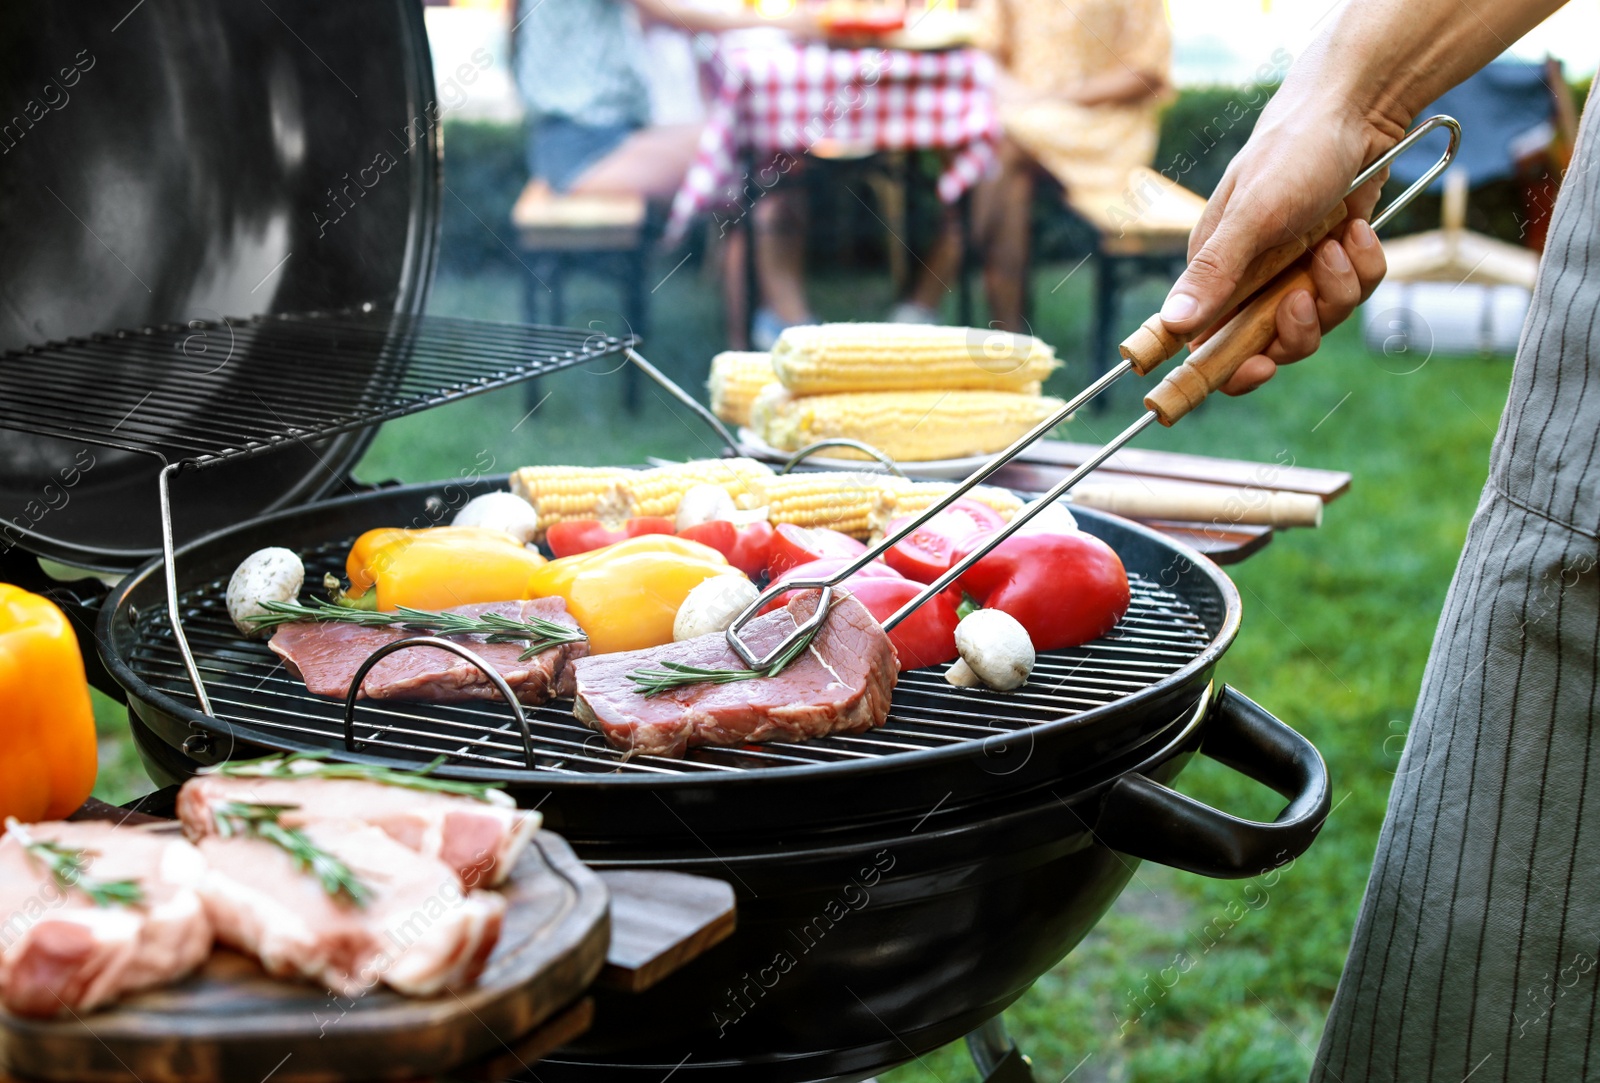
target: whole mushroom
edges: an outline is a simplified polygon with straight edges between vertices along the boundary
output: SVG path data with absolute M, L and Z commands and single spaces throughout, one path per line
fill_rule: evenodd
M 760 592 L 751 581 L 739 575 L 718 575 L 707 579 L 691 589 L 678 610 L 674 620 L 673 637 L 675 642 L 724 631 L 730 626 L 741 611 L 757 599 Z
M 514 537 L 523 545 L 533 544 L 538 534 L 539 520 L 537 509 L 526 499 L 506 491 L 497 491 L 475 497 L 462 507 L 452 521 L 452 525 L 500 530 Z
M 268 547 L 251 554 L 237 567 L 229 581 L 225 596 L 228 613 L 236 628 L 248 638 L 265 638 L 271 631 L 249 622 L 248 617 L 267 613 L 261 603 L 266 601 L 295 602 L 304 581 L 304 567 L 299 557 L 293 551 L 280 547 Z
M 960 657 L 945 674 L 947 682 L 960 687 L 972 687 L 980 683 L 1001 692 L 1016 689 L 1026 682 L 1035 663 L 1036 653 L 1028 633 L 1015 618 L 998 609 L 979 609 L 970 613 L 958 623 L 955 633 L 956 644 Z

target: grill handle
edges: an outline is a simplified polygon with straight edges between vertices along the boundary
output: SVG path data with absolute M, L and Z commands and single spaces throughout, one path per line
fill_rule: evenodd
M 1311 742 L 1244 695 L 1224 686 L 1206 726 L 1201 753 L 1289 798 L 1289 804 L 1271 824 L 1237 818 L 1179 793 L 1140 774 L 1124 774 L 1106 793 L 1094 831 L 1098 840 L 1115 851 L 1218 879 L 1243 879 L 1263 874 L 1302 855 L 1317 836 L 1330 811 L 1330 788 L 1326 765 Z

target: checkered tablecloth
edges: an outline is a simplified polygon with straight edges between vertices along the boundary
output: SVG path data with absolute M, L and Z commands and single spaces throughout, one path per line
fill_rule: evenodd
M 942 200 L 953 203 L 989 169 L 1001 130 L 993 102 L 994 64 L 986 53 L 970 48 L 938 52 L 830 48 L 826 45 L 778 42 L 720 48 L 712 64 L 717 84 L 695 160 L 673 202 L 667 233 L 670 241 L 678 240 L 696 216 L 715 208 L 736 220 L 787 170 L 786 161 L 824 143 L 881 150 L 938 149 L 955 151 L 937 182 Z M 755 168 L 747 178 L 743 158 L 748 153 Z

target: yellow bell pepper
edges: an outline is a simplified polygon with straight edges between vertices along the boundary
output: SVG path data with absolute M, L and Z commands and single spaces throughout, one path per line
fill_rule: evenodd
M 674 617 L 690 591 L 706 579 L 721 575 L 742 575 L 722 554 L 706 545 L 670 535 L 645 535 L 592 551 L 551 561 L 532 575 L 527 584 L 528 597 L 561 596 L 569 611 L 588 635 L 590 651 L 597 654 L 646 648 L 672 642 Z
M 97 747 L 90 696 L 77 640 L 65 614 L 49 600 L 8 584 L 0 584 L 0 821 L 10 815 L 26 822 L 63 818 L 81 806 L 91 793 L 97 773 Z
M 387 612 L 402 606 L 419 609 L 436 610 L 467 604 L 524 599 L 529 574 L 547 562 L 503 531 L 474 527 L 435 527 L 418 529 L 382 528 L 363 533 L 352 546 L 346 565 L 351 595 L 359 596 L 376 586 L 376 609 Z

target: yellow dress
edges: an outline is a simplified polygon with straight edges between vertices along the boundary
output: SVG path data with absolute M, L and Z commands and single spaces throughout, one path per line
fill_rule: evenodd
M 979 0 L 979 41 L 999 59 L 1014 85 L 1012 93 L 1001 92 L 997 105 L 1005 133 L 1067 187 L 1079 191 L 1121 191 L 1132 168 L 1149 165 L 1155 157 L 1161 99 L 1153 98 L 1134 104 L 1079 105 L 1069 99 L 1085 81 L 1113 72 L 1168 72 L 1171 55 L 1171 35 L 1162 0 Z

